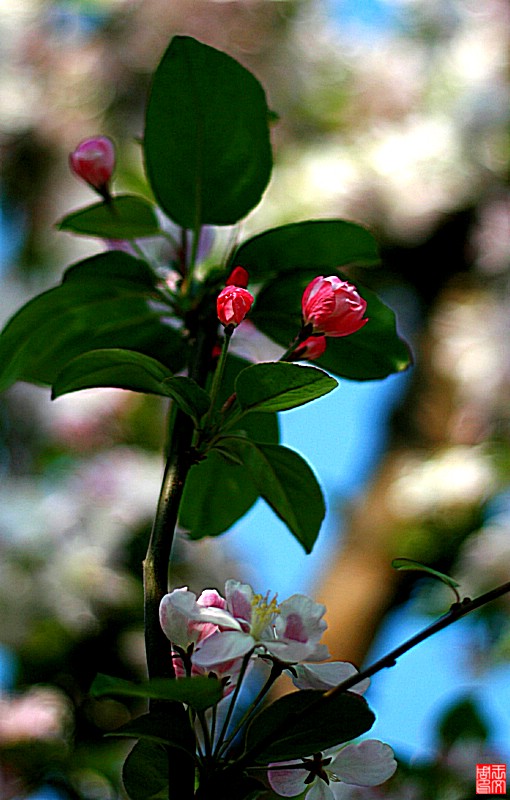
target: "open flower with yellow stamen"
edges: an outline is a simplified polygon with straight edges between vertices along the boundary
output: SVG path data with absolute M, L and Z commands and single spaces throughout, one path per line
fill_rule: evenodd
M 191 659 L 198 668 L 211 668 L 215 665 L 240 658 L 250 653 L 271 655 L 283 662 L 291 664 L 306 660 L 322 660 L 328 657 L 327 648 L 319 642 L 327 625 L 323 618 L 326 608 L 304 595 L 297 594 L 278 604 L 277 598 L 256 594 L 250 586 L 234 580 L 227 580 L 225 587 L 225 604 L 215 601 L 215 609 L 197 609 L 194 597 L 187 610 L 183 601 L 182 590 L 176 590 L 162 600 L 162 621 L 164 631 L 171 640 L 172 619 L 177 610 L 173 598 L 179 600 L 180 626 L 188 613 L 190 624 L 213 622 L 218 626 L 205 636 L 195 638 L 195 648 Z

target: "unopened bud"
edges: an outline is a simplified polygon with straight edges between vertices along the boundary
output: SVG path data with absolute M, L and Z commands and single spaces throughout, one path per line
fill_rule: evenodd
M 303 341 L 290 356 L 288 360 L 292 361 L 303 360 L 314 360 L 320 358 L 325 352 L 327 344 L 326 335 L 319 335 L 317 336 L 310 336 Z
M 225 285 L 228 286 L 232 285 L 243 288 L 247 288 L 249 280 L 249 273 L 244 267 L 240 266 L 234 267 L 226 281 Z
M 250 292 L 245 288 L 229 285 L 224 288 L 219 294 L 217 300 L 217 314 L 220 321 L 225 327 L 229 326 L 236 327 L 242 322 L 252 306 L 254 299 Z
M 110 195 L 108 185 L 115 167 L 115 150 L 113 142 L 106 136 L 98 136 L 83 140 L 69 157 L 70 166 L 75 175 L 82 179 L 104 197 L 109 199 Z
M 364 318 L 367 305 L 366 301 L 361 297 L 354 285 L 335 276 L 324 277 L 318 276 L 305 289 L 302 299 L 302 309 L 304 326 L 310 325 L 313 333 L 321 333 L 331 337 L 340 337 L 352 334 L 359 330 L 368 322 L 368 318 Z

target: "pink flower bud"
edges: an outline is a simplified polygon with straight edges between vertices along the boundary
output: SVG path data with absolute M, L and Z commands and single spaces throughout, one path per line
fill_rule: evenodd
M 217 300 L 217 314 L 220 321 L 225 327 L 230 326 L 236 327 L 241 323 L 252 306 L 254 299 L 250 292 L 246 288 L 230 285 L 224 288 L 219 294 Z
M 325 352 L 327 343 L 326 336 L 322 335 L 317 336 L 311 336 L 305 339 L 290 356 L 288 360 L 294 361 L 301 360 L 314 360 L 320 358 Z
M 225 284 L 227 286 L 232 285 L 243 288 L 247 287 L 249 280 L 249 274 L 246 269 L 241 266 L 236 266 L 231 272 Z
M 81 142 L 69 157 L 70 167 L 75 174 L 86 182 L 103 196 L 109 196 L 108 184 L 115 168 L 115 149 L 113 143 L 107 136 L 97 136 Z
M 367 304 L 353 285 L 335 276 L 324 277 L 319 275 L 306 287 L 302 299 L 302 306 L 303 322 L 305 326 L 310 325 L 314 333 L 320 333 L 332 337 L 340 337 L 349 335 L 359 330 L 368 322 L 368 318 L 363 318 Z

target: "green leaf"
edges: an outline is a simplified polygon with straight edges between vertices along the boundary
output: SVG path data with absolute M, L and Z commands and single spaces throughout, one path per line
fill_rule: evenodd
M 313 269 L 315 275 L 336 273 L 339 267 L 351 264 L 362 265 L 369 265 L 380 262 L 376 240 L 369 231 L 357 224 L 341 220 L 310 220 L 281 226 L 261 233 L 241 244 L 232 257 L 231 265 L 241 265 L 249 271 L 251 279 L 257 282 L 291 270 L 293 274 L 302 270 L 308 272 Z
M 227 461 L 214 449 L 208 454 L 206 459 L 191 468 L 185 487 L 179 513 L 179 523 L 192 539 L 199 539 L 205 536 L 216 536 L 226 531 L 253 506 L 259 495 L 245 468 Z M 272 443 L 278 443 L 279 437 L 277 414 L 249 412 L 232 429 L 254 440 Z M 237 357 L 229 355 L 219 399 L 221 405 L 233 391 L 236 377 L 246 367 L 247 362 Z
M 57 225 L 58 229 L 84 235 L 117 240 L 121 240 L 156 236 L 161 232 L 153 205 L 141 197 L 130 195 L 116 195 L 110 203 L 101 202 L 76 211 L 63 218 Z
M 124 787 L 130 800 L 155 800 L 163 797 L 162 793 L 165 789 L 167 796 L 169 779 L 168 772 L 168 753 L 165 747 L 153 742 L 142 741 L 136 743 L 128 755 L 123 765 L 122 776 Z
M 443 746 L 449 748 L 457 742 L 476 741 L 485 741 L 489 735 L 489 729 L 473 699 L 469 697 L 464 697 L 451 706 L 447 708 L 438 725 L 438 733 Z
M 196 229 L 203 224 L 230 225 L 243 218 L 259 201 L 268 183 L 272 167 L 268 120 L 269 113 L 263 89 L 253 75 L 228 55 L 188 37 L 177 36 L 172 40 L 155 73 L 147 110 L 144 144 L 147 175 L 159 205 L 176 222 L 186 228 Z
M 59 374 L 53 385 L 52 397 L 55 398 L 67 393 L 93 387 L 113 387 L 171 397 L 181 409 L 198 423 L 201 417 L 208 410 L 210 403 L 208 394 L 191 379 L 183 376 L 174 377 L 169 369 L 157 360 L 143 354 L 127 350 L 106 348 L 88 352 L 70 361 Z
M 285 695 L 261 711 L 248 727 L 245 746 L 247 751 L 256 750 L 256 763 L 265 763 L 289 760 L 310 756 L 327 748 L 344 743 L 359 736 L 371 728 L 375 720 L 375 716 L 362 696 L 348 692 L 331 697 L 324 697 L 323 692 L 312 690 L 304 690 Z
M 252 507 L 259 495 L 255 487 L 247 475 L 244 467 L 226 462 L 219 453 L 213 450 L 204 461 L 192 467 L 187 479 L 179 513 L 179 526 L 185 530 L 189 538 L 198 540 L 206 536 L 216 536 L 225 532 Z
M 121 679 L 104 675 L 98 673 L 91 687 L 90 693 L 93 697 L 110 696 L 140 697 L 149 699 L 168 700 L 185 703 L 198 711 L 202 711 L 216 704 L 222 698 L 223 690 L 221 682 L 214 678 L 198 676 L 190 678 L 182 678 L 178 680 L 162 679 L 154 679 L 141 684 L 137 684 Z
M 122 776 L 124 787 L 130 800 L 169 800 L 169 777 L 172 785 L 172 796 L 185 798 L 192 797 L 194 792 L 195 764 L 194 759 L 181 749 L 170 747 L 151 741 L 141 741 L 136 743 L 128 755 L 123 767 Z
M 303 547 L 307 553 L 311 552 L 325 515 L 325 506 L 322 492 L 313 472 L 305 460 L 296 452 L 280 445 L 256 443 L 247 439 L 226 436 L 221 438 L 221 445 L 242 462 L 257 491 L 286 525 Z
M 79 262 L 67 270 L 60 285 L 41 294 L 30 301 L 10 319 L 0 337 L 0 389 L 6 388 L 17 380 L 51 385 L 67 363 L 74 358 L 91 350 L 118 348 L 139 352 L 156 359 L 176 373 L 183 367 L 185 351 L 182 335 L 169 325 L 157 303 L 161 302 L 155 286 L 155 278 L 146 263 L 121 252 L 110 251 Z
M 398 335 L 394 312 L 381 301 L 372 291 L 358 285 L 357 289 L 367 302 L 366 316 L 370 319 L 364 327 L 352 335 L 336 338 L 328 337 L 326 353 L 314 363 L 335 374 L 353 380 L 368 380 L 384 378 L 390 374 L 404 370 L 411 364 L 411 356 L 408 346 Z M 319 273 L 304 271 L 296 274 L 285 274 L 265 285 L 259 294 L 250 318 L 261 331 L 286 348 L 295 338 L 301 328 L 301 298 L 305 287 Z M 336 270 L 329 270 L 332 275 Z
M 423 573 L 437 579 L 449 587 L 455 594 L 457 601 L 460 601 L 460 596 L 456 589 L 460 584 L 455 580 L 449 576 L 432 568 L 410 558 L 401 557 L 392 560 L 391 564 L 394 569 L 401 571 L 415 571 Z
M 140 716 L 106 735 L 111 737 L 134 738 L 157 742 L 184 750 L 194 757 L 195 753 L 195 736 L 190 724 L 188 715 L 183 706 L 179 705 L 173 705 L 166 713 L 160 712 L 151 712 Z
M 242 411 L 254 410 L 268 412 L 282 411 L 300 406 L 324 395 L 331 391 L 338 385 L 337 381 L 321 370 L 308 366 L 279 362 L 254 364 L 241 372 L 238 377 L 236 383 L 237 398 Z

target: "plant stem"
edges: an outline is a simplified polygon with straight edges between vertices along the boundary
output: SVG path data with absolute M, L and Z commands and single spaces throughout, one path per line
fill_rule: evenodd
M 303 712 L 295 714 L 294 720 L 298 720 L 304 714 L 308 715 L 325 701 L 347 691 L 359 683 L 385 668 L 394 666 L 398 658 L 406 652 L 461 618 L 500 597 L 510 592 L 510 581 L 473 599 L 466 598 L 460 603 L 454 603 L 448 612 L 433 623 L 403 643 L 370 666 L 325 692 L 318 693 L 317 699 L 308 705 Z M 282 724 L 274 729 L 250 750 L 246 751 L 236 763 L 237 767 L 247 768 L 257 755 L 281 733 L 288 727 L 288 720 L 284 720 Z
M 385 668 L 394 666 L 398 658 L 403 654 L 454 622 L 486 604 L 510 592 L 510 581 L 485 593 L 474 599 L 465 598 L 462 602 L 453 604 L 447 613 L 421 631 L 410 638 L 373 664 L 358 673 L 353 675 L 335 687 L 325 692 L 324 697 L 333 697 L 348 690 L 354 686 Z
M 159 623 L 159 607 L 162 599 L 168 590 L 168 569 L 179 507 L 186 477 L 191 465 L 190 450 L 193 428 L 190 418 L 177 410 L 171 432 L 170 449 L 167 460 L 156 514 L 145 560 L 143 566 L 145 606 L 145 639 L 148 673 L 150 678 L 158 677 L 169 678 L 175 677 L 174 665 L 170 653 L 170 644 Z
M 214 753 L 215 757 L 217 758 L 221 750 L 230 722 L 240 691 L 242 683 L 252 655 L 252 650 L 244 656 L 237 682 L 231 699 L 226 714 L 221 731 L 218 737 Z
M 254 714 L 258 712 L 258 707 L 261 702 L 275 682 L 285 669 L 284 665 L 280 663 L 275 663 L 272 667 L 270 674 L 254 700 L 252 701 L 248 710 L 238 722 L 233 730 L 225 740 L 217 752 L 219 757 L 226 751 L 242 727 L 246 726 Z
M 159 606 L 168 589 L 170 559 L 180 504 L 187 476 L 194 461 L 192 447 L 194 428 L 192 420 L 180 410 L 170 408 L 168 453 L 159 500 L 143 569 L 144 596 L 145 638 L 147 666 L 149 678 L 175 678 L 175 671 L 171 653 L 171 645 L 162 630 L 159 620 Z M 189 374 L 201 387 L 205 384 L 210 364 L 210 358 L 217 331 L 217 319 L 211 314 L 193 319 L 189 330 L 194 331 L 189 370 Z M 167 751 L 169 784 L 168 795 L 169 800 L 178 796 L 182 800 L 191 800 L 194 794 L 195 763 L 191 755 L 181 752 L 177 761 L 175 749 L 168 747 Z M 169 715 L 184 711 L 180 703 L 150 700 L 149 711 L 163 711 Z
M 147 663 L 149 677 L 176 677 L 170 653 L 170 645 L 159 624 L 159 608 L 161 600 L 168 590 L 168 573 L 174 534 L 177 523 L 179 507 L 188 473 L 194 462 L 191 448 L 194 431 L 192 420 L 181 411 L 170 408 L 168 454 L 155 518 L 143 568 L 144 582 L 145 638 Z M 193 326 L 195 333 L 190 361 L 189 374 L 199 385 L 204 386 L 210 365 L 210 358 L 217 331 L 217 321 L 215 315 L 210 314 L 197 318 Z
M 233 328 L 226 327 L 224 330 L 224 337 L 221 351 L 213 378 L 210 395 L 211 401 L 210 409 L 204 421 L 204 426 L 206 426 L 214 412 L 215 407 L 220 389 L 224 371 L 230 342 L 233 332 Z

